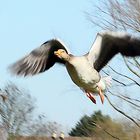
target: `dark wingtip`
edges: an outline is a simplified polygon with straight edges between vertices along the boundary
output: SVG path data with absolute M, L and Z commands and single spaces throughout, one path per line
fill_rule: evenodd
M 25 77 L 33 76 L 31 74 L 27 74 L 21 70 L 20 65 L 19 67 L 18 62 L 14 63 L 10 65 L 7 67 L 7 71 L 13 76 L 14 76 L 18 77 L 16 76 Z
M 21 75 L 16 69 L 16 65 L 14 64 L 12 64 L 8 66 L 7 69 L 7 70 L 11 75 L 16 76 L 23 76 L 25 75 Z

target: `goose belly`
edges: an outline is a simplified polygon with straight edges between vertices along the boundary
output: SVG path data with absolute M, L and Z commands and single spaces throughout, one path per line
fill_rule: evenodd
M 72 80 L 76 85 L 85 90 L 94 91 L 96 87 L 96 83 L 99 82 L 100 78 L 99 74 L 90 64 L 85 61 L 84 60 L 81 65 L 81 61 L 79 64 L 76 60 L 77 63 L 71 64 L 67 64 L 66 67 L 69 74 Z

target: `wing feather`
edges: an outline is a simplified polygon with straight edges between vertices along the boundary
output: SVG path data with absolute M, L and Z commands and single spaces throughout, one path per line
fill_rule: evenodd
M 38 48 L 35 49 L 30 53 L 10 66 L 9 68 L 11 72 L 17 75 L 21 75 L 25 76 L 30 75 L 34 75 L 43 72 L 47 70 L 51 67 L 57 62 L 63 64 L 65 64 L 65 62 L 54 55 L 54 51 L 57 51 L 59 49 L 63 49 L 67 52 L 68 52 L 66 48 L 63 43 L 56 39 L 52 39 L 44 43 Z
M 98 33 L 94 42 L 87 56 L 90 62 L 98 72 L 113 58 L 116 54 L 121 53 L 121 55 L 129 57 L 133 57 L 140 56 L 140 38 L 130 35 L 126 33 L 120 32 L 113 32 L 110 31 L 106 32 Z

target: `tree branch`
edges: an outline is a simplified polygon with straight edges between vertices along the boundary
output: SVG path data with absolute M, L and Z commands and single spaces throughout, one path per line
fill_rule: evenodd
M 140 128 L 140 125 L 131 117 L 116 107 L 114 106 L 106 94 L 105 95 L 105 96 L 111 106 L 118 112 L 123 115 L 130 120 L 137 126 Z
M 127 62 L 125 57 L 123 57 L 125 63 L 128 69 L 133 73 L 140 78 L 140 75 L 129 66 Z
M 126 100 L 129 98 L 126 98 L 120 95 L 115 94 L 108 90 L 108 92 L 117 97 L 120 98 L 134 106 L 138 108 L 140 108 L 140 106 L 136 104 L 131 101 L 128 101 L 132 99 Z M 140 109 L 136 109 L 139 111 L 140 111 Z
M 115 139 L 120 140 L 119 138 L 113 135 L 105 129 L 100 126 L 100 125 L 95 122 L 92 122 L 92 124 L 98 128 L 103 130 L 104 132 L 110 136 Z
M 131 83 L 127 84 L 116 79 L 112 77 L 112 81 L 113 80 L 123 86 L 131 86 L 135 84 L 133 83 Z M 109 76 L 109 74 L 103 70 L 102 70 L 105 74 Z
M 136 85 L 140 86 L 140 84 L 136 81 L 130 77 L 120 73 L 115 70 L 110 66 L 109 67 L 110 69 L 117 74 L 130 80 L 134 82 Z

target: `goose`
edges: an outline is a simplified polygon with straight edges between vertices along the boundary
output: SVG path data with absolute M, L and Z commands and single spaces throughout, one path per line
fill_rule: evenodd
M 66 68 L 70 77 L 75 84 L 81 89 L 82 89 L 87 96 L 92 102 L 96 104 L 96 102 L 95 95 L 99 95 L 101 102 L 104 103 L 104 94 L 106 90 L 111 84 L 111 77 L 101 77 L 100 73 L 99 73 L 114 56 L 119 53 L 124 56 L 129 57 L 135 57 L 140 56 L 140 38 L 137 37 L 129 34 L 125 32 L 113 31 L 100 31 L 102 32 L 98 32 L 89 52 L 81 56 L 75 56 L 70 53 L 64 43 L 58 39 L 52 39 L 47 41 L 37 48 L 32 51 L 27 55 L 11 65 L 10 66 L 10 71 L 14 74 L 24 76 L 31 76 L 44 72 L 49 69 L 56 63 L 63 64 Z

